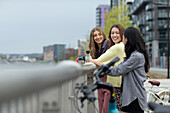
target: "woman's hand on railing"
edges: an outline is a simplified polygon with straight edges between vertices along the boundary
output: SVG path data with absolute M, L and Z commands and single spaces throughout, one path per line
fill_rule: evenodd
M 94 59 L 88 59 L 85 61 L 90 62 L 91 62 L 98 66 L 101 66 L 102 63 L 97 61 Z
M 95 60 L 91 58 L 89 59 L 87 59 L 86 62 L 93 62 Z

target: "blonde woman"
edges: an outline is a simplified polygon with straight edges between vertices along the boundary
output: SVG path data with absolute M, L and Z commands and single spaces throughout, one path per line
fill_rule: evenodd
M 120 58 L 119 62 L 118 62 L 113 66 L 116 66 L 121 63 L 124 59 L 125 55 L 124 47 L 124 43 L 122 42 L 123 38 L 124 30 L 125 30 L 122 25 L 118 24 L 114 24 L 111 28 L 109 34 L 109 39 L 111 43 L 110 48 L 111 49 L 109 49 L 103 54 L 98 58 L 96 59 L 89 59 L 88 62 L 92 62 L 99 66 L 101 66 L 102 62 L 104 64 L 110 63 L 109 62 L 116 57 L 119 57 Z M 117 104 L 117 108 L 120 110 L 121 110 L 120 97 L 121 88 L 122 78 L 121 76 L 111 77 L 113 76 L 107 76 L 107 82 L 112 84 L 114 87 L 115 99 Z
M 104 33 L 103 29 L 99 27 L 96 27 L 92 29 L 90 33 L 89 48 L 90 54 L 93 59 L 97 59 L 99 57 L 104 53 L 106 52 L 106 50 L 110 48 L 109 43 L 109 41 Z M 98 89 L 98 98 L 99 112 L 102 113 L 108 113 L 108 103 L 110 98 L 109 91 L 106 89 Z M 100 80 L 106 82 L 107 78 L 107 76 L 104 77 L 99 79 L 102 79 Z

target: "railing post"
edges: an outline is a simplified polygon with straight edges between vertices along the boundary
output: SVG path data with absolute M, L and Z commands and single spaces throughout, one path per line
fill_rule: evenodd
M 167 58 L 168 56 L 168 69 L 167 67 L 168 71 L 167 69 L 168 74 L 167 72 L 167 78 L 169 78 L 169 53 L 170 49 L 169 40 L 169 31 L 170 27 L 169 29 L 169 23 L 170 19 L 168 18 L 170 18 L 169 13 L 169 6 L 170 8 L 169 4 L 169 0 L 167 0 L 167 8 L 168 6 L 167 10 L 168 16 L 167 22 L 168 20 L 168 28 L 167 26 L 168 30 L 168 38 L 167 43 L 168 49 L 168 53 Z
M 94 83 L 93 77 L 93 73 L 89 74 L 87 74 L 88 87 L 92 87 Z M 95 113 L 95 108 L 93 104 L 95 103 L 90 103 L 89 105 L 88 103 L 87 109 L 87 113 Z M 95 92 L 93 92 L 93 95 L 95 95 Z M 97 98 L 96 101 L 98 101 Z

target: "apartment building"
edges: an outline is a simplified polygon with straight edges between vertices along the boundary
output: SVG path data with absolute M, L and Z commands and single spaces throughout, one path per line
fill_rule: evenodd
M 104 24 L 105 18 L 104 20 L 104 15 L 106 11 L 110 11 L 110 6 L 108 5 L 99 5 L 96 9 L 96 27 L 100 27 L 104 28 L 105 27 Z
M 160 63 L 163 60 L 165 66 L 166 61 L 165 56 L 167 56 L 168 46 L 167 42 L 168 36 L 168 30 L 169 32 L 168 25 L 169 19 L 168 15 L 167 0 L 134 0 L 134 2 L 132 2 L 130 8 L 130 12 L 132 15 L 132 19 L 135 25 L 139 26 L 139 28 L 144 37 L 151 61 L 152 61 L 152 66 L 159 66 L 160 68 Z

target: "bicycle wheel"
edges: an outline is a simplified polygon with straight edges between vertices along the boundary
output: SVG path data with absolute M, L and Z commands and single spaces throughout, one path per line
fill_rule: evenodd
M 170 105 L 170 91 L 164 91 L 160 93 L 156 96 L 159 98 L 155 98 L 154 102 L 159 104 L 166 105 Z
M 147 102 L 154 102 L 155 101 L 157 97 L 154 92 L 150 91 L 148 91 L 147 100 Z M 143 113 L 153 113 L 153 111 L 149 108 Z

